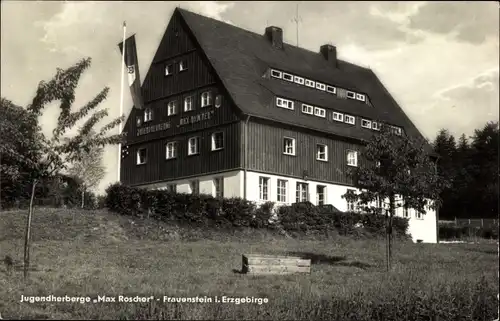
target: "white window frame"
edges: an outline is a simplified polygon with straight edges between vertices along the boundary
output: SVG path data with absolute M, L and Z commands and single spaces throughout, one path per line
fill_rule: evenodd
M 186 60 L 181 60 L 179 63 L 179 72 L 180 72 L 184 71 L 188 69 L 187 62 Z
M 173 159 L 177 158 L 178 145 L 176 141 L 172 142 L 168 142 L 166 145 L 166 159 Z
M 372 127 L 372 121 L 367 119 L 362 119 L 361 122 L 361 127 L 369 129 L 373 128 Z
M 319 117 L 326 118 L 326 110 L 323 108 L 315 107 L 314 110 L 314 115 Z
M 316 144 L 316 160 L 323 161 L 328 161 L 328 146 L 325 144 Z M 323 152 L 319 149 L 324 148 Z
M 191 193 L 191 194 L 195 195 L 199 195 L 199 180 L 191 180 L 190 182 L 189 180 L 189 185 Z
M 173 64 L 167 64 L 165 65 L 164 76 L 169 76 L 173 75 L 174 71 L 173 73 Z
M 315 81 L 309 80 L 310 79 L 305 79 L 305 86 L 312 88 L 315 88 Z
M 396 127 L 396 125 L 394 129 L 396 134 L 398 135 L 402 135 L 402 129 L 400 127 Z
M 316 89 L 324 91 L 326 91 L 326 85 L 322 83 L 316 82 Z
M 297 182 L 296 185 L 296 203 L 304 202 L 308 202 L 309 200 L 309 184 L 304 182 Z
M 346 163 L 348 166 L 357 167 L 358 165 L 358 152 L 353 150 L 347 150 L 347 155 Z
M 323 205 L 326 203 L 326 196 L 327 186 L 325 185 L 316 185 L 316 206 Z M 322 195 L 322 204 L 320 204 L 320 195 Z M 320 193 L 320 188 L 321 190 L 322 193 Z
M 292 110 L 294 109 L 294 102 L 290 100 L 279 97 L 276 97 L 276 106 L 278 107 L 287 109 Z
M 271 77 L 279 79 L 283 78 L 282 77 L 282 72 L 274 69 L 271 69 Z
M 270 178 L 268 177 L 263 176 L 259 176 L 259 200 L 262 201 L 268 201 L 269 199 L 269 186 Z
M 294 82 L 294 75 L 287 73 L 283 72 L 283 80 L 291 82 Z M 289 77 L 291 79 L 286 79 L 285 77 Z
M 409 212 L 409 208 L 403 206 L 403 216 L 404 218 L 408 218 L 410 217 Z
M 356 93 L 356 100 L 362 101 L 365 102 L 366 100 L 366 98 L 364 94 L 362 94 Z
M 295 76 L 294 77 L 294 82 L 300 85 L 304 85 L 305 83 L 305 81 L 303 77 Z
M 149 122 L 153 120 L 153 112 L 152 108 L 148 107 L 144 109 L 144 123 Z
M 196 137 L 190 137 L 188 140 L 188 156 L 192 155 L 196 155 L 200 153 L 200 145 L 199 147 L 200 141 L 200 137 L 198 136 L 194 136 Z M 194 151 L 192 150 L 192 146 L 194 146 Z
M 194 110 L 193 101 L 192 96 L 189 96 L 184 98 L 184 112 L 188 112 Z
M 356 93 L 351 91 L 348 91 L 347 89 L 346 93 L 346 97 L 350 99 L 355 99 L 356 95 Z
M 336 94 L 336 87 L 327 85 L 326 88 L 326 90 L 327 92 L 332 94 Z
M 215 198 L 223 198 L 224 196 L 224 177 L 222 176 L 218 177 L 215 177 L 213 181 L 214 185 L 214 190 Z
M 146 164 L 147 160 L 147 149 L 145 148 L 140 148 L 137 150 L 136 157 L 136 163 L 137 165 L 141 165 Z M 144 159 L 141 163 L 141 151 L 144 151 L 145 153 Z
M 423 214 L 421 213 L 417 210 L 415 212 L 415 218 L 421 220 L 425 219 L 423 218 Z
M 206 91 L 201 94 L 201 107 L 206 107 L 212 105 L 213 102 L 212 97 L 212 92 L 210 91 Z
M 288 202 L 287 201 L 288 180 L 287 182 L 287 180 L 278 179 L 277 182 L 277 202 L 284 203 Z
M 345 114 L 344 117 L 344 122 L 352 125 L 355 125 L 355 116 Z
M 310 105 L 306 104 L 302 104 L 302 113 L 313 115 L 314 113 L 314 107 Z
M 224 147 L 224 143 L 225 137 L 224 132 L 220 131 L 221 132 L 216 132 L 211 135 L 211 145 L 212 143 L 211 150 L 213 151 L 222 150 Z M 219 137 L 222 137 L 221 143 L 222 145 L 217 147 L 217 137 L 220 133 L 221 136 Z
M 173 101 L 168 102 L 167 107 L 167 115 L 169 116 L 177 114 L 177 100 L 173 100 Z
M 339 122 L 343 122 L 344 120 L 344 114 L 336 112 L 333 112 L 333 114 L 332 119 Z
M 285 136 L 283 139 L 283 154 L 288 155 L 295 156 L 296 154 L 296 142 L 295 138 Z M 291 146 L 287 145 L 286 144 L 287 141 L 291 141 Z M 290 146 L 292 151 L 290 152 L 287 150 L 290 148 Z
M 346 200 L 347 204 L 347 211 L 349 211 L 354 212 L 355 210 L 355 202 L 350 202 Z M 354 189 L 347 189 L 347 191 L 351 191 L 356 192 Z
M 218 108 L 222 105 L 222 95 L 218 94 L 217 96 L 216 94 L 215 101 L 215 107 Z
M 380 131 L 380 124 L 378 122 L 372 121 L 372 130 Z

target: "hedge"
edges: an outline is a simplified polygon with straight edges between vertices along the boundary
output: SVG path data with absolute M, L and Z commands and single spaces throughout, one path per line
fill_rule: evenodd
M 444 240 L 453 240 L 465 238 L 476 237 L 488 239 L 498 239 L 498 228 L 490 227 L 481 227 L 465 226 L 443 225 L 439 225 L 439 239 Z
M 197 227 L 236 228 L 242 227 L 274 229 L 278 228 L 286 231 L 304 233 L 320 233 L 335 230 L 344 235 L 362 234 L 385 235 L 385 216 L 377 214 L 370 214 L 336 211 L 327 206 L 316 206 L 308 202 L 276 207 L 274 203 L 270 202 L 258 205 L 254 202 L 238 198 L 215 198 L 209 195 L 198 195 L 174 193 L 163 190 L 149 190 L 124 186 L 118 183 L 108 187 L 106 193 L 105 206 L 110 210 L 123 215 L 132 216 L 151 217 L 159 220 Z M 408 219 L 399 217 L 393 217 L 393 232 L 396 236 L 407 237 Z

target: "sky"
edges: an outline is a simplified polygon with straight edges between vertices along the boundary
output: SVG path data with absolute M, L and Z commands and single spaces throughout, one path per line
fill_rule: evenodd
M 499 3 L 494 1 L 448 2 L 317 2 L 313 1 L 251 2 L 210 1 L 196 2 L 101 1 L 97 2 L 57 1 L 1 1 L 1 95 L 19 105 L 27 106 L 33 98 L 38 84 L 41 80 L 50 80 L 58 68 L 68 68 L 87 56 L 92 58 L 92 66 L 82 75 L 73 109 L 81 107 L 106 87 L 111 88 L 108 97 L 99 107 L 109 109 L 109 116 L 103 121 L 102 125 L 119 116 L 121 68 L 121 56 L 117 45 L 123 38 L 122 22 L 127 21 L 127 35 L 136 34 L 140 73 L 143 81 L 158 45 L 176 6 L 262 34 L 266 26 L 273 25 L 283 28 L 285 42 L 296 45 L 296 5 L 299 4 L 299 46 L 317 52 L 322 44 L 330 43 L 336 46 L 339 59 L 372 68 L 424 136 L 432 140 L 440 128 L 445 128 L 458 137 L 463 133 L 469 136 L 488 121 L 499 121 Z M 107 173 L 97 190 L 102 193 L 106 187 L 117 180 L 117 146 L 106 148 L 104 157 Z M 54 127 L 58 116 L 58 105 L 54 103 L 46 108 L 40 120 L 45 133 L 50 133 Z M 124 114 L 128 115 L 132 104 L 129 89 L 125 87 Z

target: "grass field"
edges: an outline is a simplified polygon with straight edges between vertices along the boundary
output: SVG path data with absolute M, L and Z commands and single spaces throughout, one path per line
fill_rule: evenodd
M 497 244 L 395 244 L 394 269 L 389 275 L 385 271 L 383 240 L 358 240 L 337 236 L 322 240 L 306 239 L 288 239 L 260 231 L 240 231 L 232 235 L 200 230 L 186 230 L 147 220 L 134 220 L 103 211 L 83 211 L 36 209 L 33 221 L 32 271 L 28 283 L 23 282 L 22 270 L 16 270 L 9 275 L 3 265 L 0 271 L 0 313 L 4 319 L 181 319 L 358 320 L 432 320 L 432 313 L 440 315 L 439 320 L 492 320 L 497 317 L 498 269 Z M 165 303 L 161 300 L 150 303 L 20 303 L 21 296 L 132 296 L 213 297 L 217 296 L 267 298 L 269 303 Z M 292 252 L 312 259 L 312 274 L 306 275 L 252 277 L 239 273 L 242 253 L 286 254 Z M 0 256 L 11 255 L 17 263 L 22 263 L 23 235 L 27 211 L 0 212 Z

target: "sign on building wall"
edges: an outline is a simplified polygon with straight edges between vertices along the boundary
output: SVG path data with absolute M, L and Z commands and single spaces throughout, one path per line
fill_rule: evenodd
M 189 124 L 193 124 L 204 120 L 208 120 L 212 118 L 214 113 L 213 109 L 212 111 L 210 111 L 191 116 L 181 118 L 179 124 L 181 126 Z
M 199 114 L 186 117 L 180 118 L 179 122 L 177 125 L 178 127 L 197 123 L 203 121 L 212 119 L 214 115 L 214 110 L 210 110 L 212 111 L 207 111 Z M 147 134 L 170 129 L 172 126 L 170 121 L 163 123 L 140 128 L 137 129 L 137 136 L 141 136 Z

